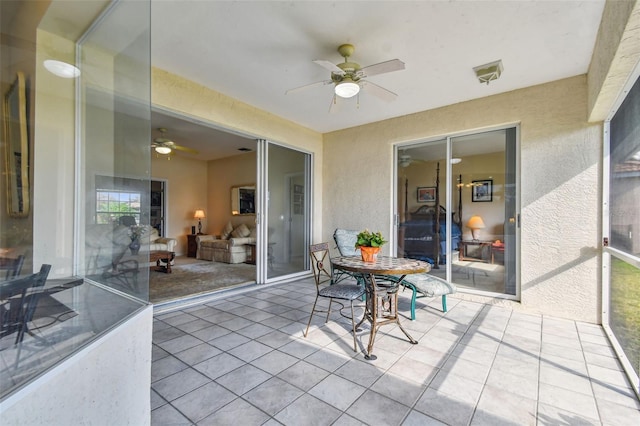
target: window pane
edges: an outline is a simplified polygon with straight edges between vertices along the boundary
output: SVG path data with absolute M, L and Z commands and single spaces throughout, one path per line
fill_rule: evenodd
M 610 245 L 627 253 L 640 256 L 640 112 L 640 79 L 635 84 L 620 108 L 611 122 L 610 131 L 611 152 L 610 157 Z
M 640 269 L 619 259 L 613 258 L 611 265 L 610 300 L 610 326 L 636 373 L 640 376 L 640 308 Z

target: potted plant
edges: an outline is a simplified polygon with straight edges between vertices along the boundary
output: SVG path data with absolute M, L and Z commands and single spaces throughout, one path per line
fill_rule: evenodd
M 379 231 L 374 233 L 366 229 L 358 233 L 355 248 L 361 250 L 361 255 L 364 262 L 373 262 L 376 260 L 378 252 L 380 251 L 381 246 L 387 242 Z

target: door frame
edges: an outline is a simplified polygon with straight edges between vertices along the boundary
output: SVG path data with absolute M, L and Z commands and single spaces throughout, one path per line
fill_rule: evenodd
M 452 133 L 442 136 L 437 136 L 393 144 L 394 162 L 392 179 L 393 183 L 392 210 L 392 255 L 397 256 L 400 218 L 398 207 L 399 196 L 398 192 L 399 160 L 400 151 L 409 148 L 431 143 L 446 141 L 446 158 L 452 158 L 452 140 L 461 137 L 502 130 L 515 129 L 515 203 L 515 212 L 514 254 L 515 294 L 495 293 L 480 291 L 458 287 L 458 291 L 469 293 L 483 295 L 504 299 L 520 301 L 521 297 L 521 252 L 520 248 L 521 236 L 521 198 L 520 125 L 517 121 L 501 125 Z M 446 202 L 444 206 L 447 212 L 452 211 L 453 201 L 453 193 L 452 180 L 448 178 L 445 186 Z M 451 254 L 451 226 L 446 226 L 446 252 Z M 447 281 L 452 283 L 452 264 L 449 256 L 445 265 Z M 452 176 L 452 166 L 450 161 L 446 161 L 446 176 Z

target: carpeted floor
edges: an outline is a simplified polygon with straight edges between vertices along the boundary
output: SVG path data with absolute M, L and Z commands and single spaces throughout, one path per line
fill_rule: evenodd
M 150 273 L 149 293 L 150 301 L 154 303 L 164 302 L 190 296 L 207 293 L 245 283 L 255 282 L 256 270 L 254 265 L 244 264 L 228 264 L 216 262 L 203 261 L 187 258 L 177 258 L 171 274 L 156 271 L 152 267 Z

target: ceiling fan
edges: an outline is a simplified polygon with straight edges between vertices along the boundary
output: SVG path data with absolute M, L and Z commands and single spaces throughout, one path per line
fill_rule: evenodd
M 362 89 L 372 94 L 385 101 L 389 102 L 396 99 L 397 94 L 365 79 L 372 76 L 405 69 L 405 64 L 401 60 L 395 59 L 363 67 L 356 63 L 349 61 L 349 57 L 353 54 L 355 47 L 350 44 L 343 44 L 338 47 L 338 52 L 345 58 L 343 63 L 335 64 L 327 60 L 314 60 L 313 62 L 330 71 L 331 71 L 331 79 L 317 82 L 309 84 L 286 91 L 287 94 L 314 87 L 334 84 L 334 95 L 332 101 L 332 106 L 335 102 L 337 97 L 346 98 L 350 98 L 358 94 Z
M 403 168 L 405 168 L 411 165 L 412 163 L 417 162 L 426 162 L 423 160 L 415 159 L 409 154 L 407 154 L 404 150 L 398 157 L 398 165 Z
M 173 141 L 165 137 L 165 133 L 167 132 L 167 128 L 158 128 L 158 131 L 160 131 L 161 135 L 160 137 L 154 139 L 151 145 L 152 149 L 153 147 L 157 153 L 166 155 L 170 154 L 173 150 L 177 150 L 194 154 L 198 154 L 198 151 L 191 148 L 185 147 L 177 144 Z

